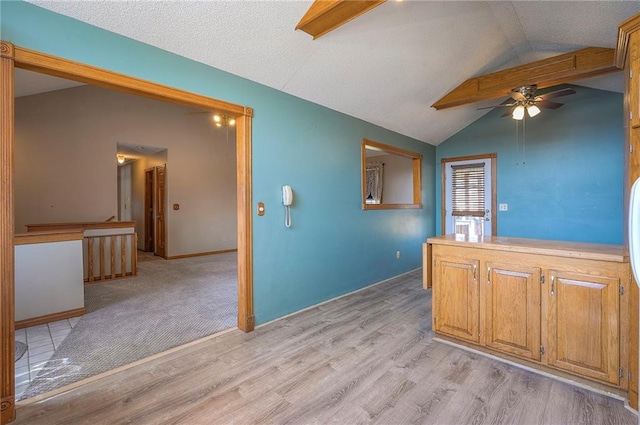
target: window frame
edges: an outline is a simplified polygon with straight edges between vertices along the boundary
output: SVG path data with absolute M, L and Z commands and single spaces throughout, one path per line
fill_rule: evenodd
M 422 198 L 422 155 L 418 153 L 382 143 L 363 138 L 361 145 L 361 173 L 362 183 L 361 196 L 362 210 L 401 209 L 423 209 Z M 367 158 L 366 153 L 367 147 L 372 149 L 406 157 L 412 159 L 412 189 L 413 203 L 390 204 L 384 203 L 384 195 L 382 195 L 382 202 L 379 204 L 369 204 L 366 202 L 367 180 L 366 174 L 367 168 Z

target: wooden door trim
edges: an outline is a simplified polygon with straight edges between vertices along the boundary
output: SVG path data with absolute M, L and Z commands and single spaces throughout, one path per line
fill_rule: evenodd
M 491 153 L 487 154 L 474 155 L 446 158 L 441 158 L 441 226 L 441 234 L 444 235 L 446 230 L 446 216 L 445 212 L 446 202 L 446 182 L 445 178 L 446 174 L 446 167 L 447 163 L 452 162 L 464 161 L 480 159 L 490 159 L 491 167 L 491 188 L 492 192 L 491 199 L 491 221 L 492 236 L 497 236 L 497 181 L 497 153 Z
M 4 424 L 14 419 L 15 415 L 14 348 L 14 256 L 13 237 L 14 231 L 13 150 L 14 128 L 14 50 L 12 44 L 0 43 L 0 108 L 1 112 L 0 123 L 0 200 L 0 262 L 0 350 L 2 365 L 0 377 L 1 405 L 0 423 Z
M 238 264 L 238 327 L 246 332 L 252 331 L 255 326 L 253 295 L 253 257 L 252 200 L 251 196 L 252 190 L 252 124 L 253 108 L 245 107 L 242 115 L 236 119 L 237 165 L 237 198 Z M 246 267 L 240 267 L 240 264 L 246 264 Z
M 13 161 L 14 133 L 14 67 L 56 76 L 122 92 L 210 111 L 220 112 L 236 118 L 237 132 L 237 173 L 238 261 L 238 327 L 245 332 L 253 331 L 254 325 L 252 275 L 253 277 L 251 194 L 251 177 L 252 169 L 251 154 L 253 109 L 162 85 L 73 61 L 19 47 L 0 40 L 0 104 L 1 108 L 0 149 L 0 244 L 0 351 L 2 355 L 2 371 L 0 375 L 1 407 L 1 423 L 13 420 L 15 413 L 14 365 L 13 360 L 14 330 L 14 260 L 13 249 L 14 218 Z

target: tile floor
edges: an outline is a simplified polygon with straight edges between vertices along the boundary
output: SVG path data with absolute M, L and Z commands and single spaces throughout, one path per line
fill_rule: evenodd
M 28 347 L 27 351 L 15 365 L 15 375 L 16 399 L 19 399 L 31 381 L 37 376 L 59 345 L 63 341 L 80 318 L 76 317 L 18 330 L 15 331 L 15 340 L 26 343 Z

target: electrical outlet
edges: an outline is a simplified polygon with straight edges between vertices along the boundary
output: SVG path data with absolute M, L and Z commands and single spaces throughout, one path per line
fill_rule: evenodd
M 400 251 L 397 251 L 396 254 L 396 258 L 399 259 L 400 259 Z
M 508 211 L 508 204 L 504 203 L 500 203 L 502 204 L 499 204 L 499 211 Z

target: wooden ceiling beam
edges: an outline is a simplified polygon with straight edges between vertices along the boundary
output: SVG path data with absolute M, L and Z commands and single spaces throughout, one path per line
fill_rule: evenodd
M 540 89 L 577 80 L 619 71 L 614 62 L 614 49 L 594 47 L 588 47 L 583 49 L 488 74 L 482 76 L 469 79 L 464 82 L 432 105 L 437 110 L 508 96 L 512 89 L 525 85 L 531 85 L 536 84 Z
M 316 0 L 309 9 L 297 25 L 295 29 L 300 29 L 310 35 L 315 39 L 327 33 L 366 12 L 385 2 L 387 0 Z

